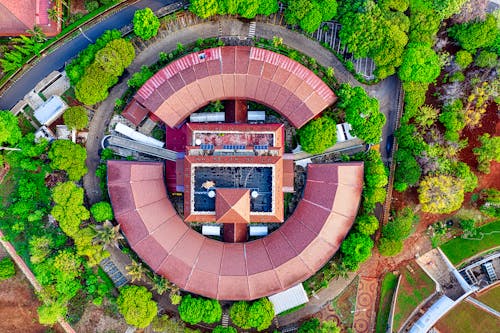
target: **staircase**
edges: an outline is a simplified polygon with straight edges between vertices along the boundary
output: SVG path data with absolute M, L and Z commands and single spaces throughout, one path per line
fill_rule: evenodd
M 224 327 L 228 327 L 229 325 L 229 314 L 226 312 L 224 312 L 222 316 L 222 320 L 221 325 Z
M 253 21 L 251 23 L 250 21 L 249 29 L 248 38 L 253 39 L 255 37 L 256 31 L 256 23 L 257 22 Z
M 128 283 L 128 281 L 126 277 L 122 274 L 116 266 L 110 259 L 111 258 L 107 258 L 103 260 L 99 264 L 103 270 L 110 278 L 113 282 L 116 287 L 118 288 Z

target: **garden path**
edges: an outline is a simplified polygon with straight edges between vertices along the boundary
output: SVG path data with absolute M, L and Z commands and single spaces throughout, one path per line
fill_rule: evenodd
M 356 302 L 356 308 L 354 311 L 354 317 L 353 328 L 356 333 L 365 333 L 373 331 L 376 319 L 376 311 L 375 313 L 378 290 L 378 278 L 365 277 L 361 277 L 359 281 Z

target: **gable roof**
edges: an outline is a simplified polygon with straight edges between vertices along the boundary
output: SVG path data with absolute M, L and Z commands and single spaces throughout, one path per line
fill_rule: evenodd
M 250 192 L 248 189 L 230 188 L 217 189 L 216 196 L 216 223 L 250 223 Z
M 0 36 L 17 36 L 22 34 L 26 34 L 26 30 L 33 29 L 34 25 L 38 25 L 47 36 L 55 36 L 60 30 L 60 24 L 49 20 L 47 10 L 49 9 L 50 1 L 48 0 L 0 0 Z

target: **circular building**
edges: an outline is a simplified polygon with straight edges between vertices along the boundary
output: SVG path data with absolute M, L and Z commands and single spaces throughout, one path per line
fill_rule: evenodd
M 294 190 L 294 170 L 293 155 L 284 153 L 283 124 L 249 124 L 245 101 L 255 101 L 276 110 L 298 129 L 335 101 L 335 95 L 315 74 L 300 64 L 279 54 L 253 47 L 221 47 L 190 54 L 173 62 L 154 75 L 137 93 L 123 115 L 138 125 L 146 116 L 156 117 L 167 125 L 167 147 L 174 157 L 164 162 L 108 161 L 108 189 L 116 219 L 133 250 L 156 272 L 185 290 L 208 297 L 223 300 L 252 300 L 286 290 L 305 280 L 322 267 L 337 250 L 353 223 L 359 206 L 363 182 L 363 163 L 309 164 L 303 197 L 290 217 L 284 222 L 283 194 Z M 185 123 L 186 117 L 215 100 L 226 100 L 225 123 Z M 248 230 L 252 223 L 283 223 L 278 229 L 267 236 L 247 242 Z M 206 237 L 189 227 L 185 222 L 202 222 L 206 226 L 223 226 L 223 242 Z M 184 192 L 184 217 L 179 216 L 166 192 Z

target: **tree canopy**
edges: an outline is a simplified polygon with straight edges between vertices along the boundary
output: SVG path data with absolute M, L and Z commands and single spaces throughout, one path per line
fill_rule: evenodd
M 63 119 L 65 124 L 68 128 L 73 129 L 80 130 L 85 128 L 88 124 L 88 117 L 87 112 L 85 108 L 81 106 L 76 106 L 68 108 L 63 115 Z
M 146 8 L 135 11 L 133 19 L 134 33 L 138 36 L 145 40 L 147 40 L 157 35 L 160 24 L 159 20 L 150 8 Z
M 266 298 L 262 298 L 251 303 L 243 301 L 240 301 L 233 304 L 230 310 L 230 316 L 233 323 L 238 326 L 244 329 L 256 328 L 259 332 L 268 328 L 271 324 L 275 314 L 273 304 Z
M 51 161 L 50 164 L 52 168 L 66 171 L 70 180 L 77 181 L 87 173 L 87 168 L 85 164 L 87 156 L 85 148 L 68 140 L 55 140 L 52 144 L 49 151 L 48 156 Z
M 420 43 L 410 43 L 405 51 L 403 55 L 403 61 L 399 69 L 398 74 L 402 81 L 409 81 L 423 83 L 429 83 L 434 81 L 439 76 L 441 69 L 438 55 L 436 53 L 430 46 Z
M 419 189 L 419 200 L 422 207 L 422 211 L 426 212 L 443 214 L 452 212 L 460 208 L 464 199 L 464 188 L 462 180 L 446 175 L 439 175 L 437 176 L 427 176 L 421 181 Z
M 379 222 L 375 215 L 367 214 L 362 214 L 364 215 L 359 215 L 356 219 L 355 224 L 356 230 L 357 230 L 361 233 L 369 236 L 373 235 L 379 227 Z
M 295 25 L 299 25 L 302 30 L 309 33 L 316 31 L 320 26 L 322 22 L 331 20 L 336 14 L 338 5 L 336 0 L 289 0 L 285 13 L 285 20 L 290 24 Z
M 395 177 L 395 181 L 394 188 L 399 191 L 404 191 L 409 186 L 415 185 L 421 177 L 422 171 L 420 166 L 410 150 L 403 148 L 397 151 L 395 155 L 396 166 Z
M 151 323 L 157 314 L 158 310 L 157 303 L 152 298 L 152 294 L 148 291 L 146 287 L 141 286 L 129 285 L 130 286 L 125 286 L 120 289 L 120 294 L 117 300 L 118 311 L 123 315 L 127 323 L 138 328 L 145 328 Z
M 339 108 L 344 109 L 346 121 L 351 125 L 353 134 L 367 143 L 379 143 L 382 133 L 382 129 L 386 120 L 384 115 L 379 110 L 379 103 L 377 99 L 369 96 L 362 87 L 352 87 L 348 84 L 340 84 L 340 88 L 336 92 L 339 98 L 337 105 Z
M 221 319 L 222 313 L 222 308 L 217 300 L 201 298 L 195 298 L 189 295 L 183 297 L 181 302 L 178 308 L 181 319 L 186 322 L 194 325 L 201 322 L 209 323 L 209 324 L 217 322 Z
M 302 149 L 307 152 L 313 154 L 321 153 L 336 143 L 337 136 L 336 135 L 336 124 L 330 117 L 326 116 L 319 117 L 321 118 L 314 119 L 309 122 L 302 128 L 298 132 Z
M 92 205 L 90 209 L 92 215 L 97 222 L 103 222 L 107 220 L 112 220 L 114 216 L 113 211 L 111 206 L 108 202 L 102 201 Z
M 456 40 L 463 49 L 473 52 L 479 48 L 484 48 L 493 46 L 499 33 L 497 21 L 493 15 L 489 14 L 484 21 L 479 21 L 465 22 L 467 23 L 453 25 L 448 31 L 449 35 Z
M 355 270 L 358 268 L 359 264 L 367 260 L 371 255 L 371 250 L 374 245 L 373 240 L 368 236 L 364 234 L 357 232 L 351 232 L 346 238 L 343 242 L 341 246 L 341 251 L 344 255 L 344 262 L 347 268 L 351 270 Z
M 59 184 L 53 188 L 53 195 L 52 197 L 55 204 L 51 212 L 51 213 L 58 222 L 61 228 L 67 235 L 72 237 L 76 235 L 79 229 L 82 220 L 89 219 L 90 215 L 87 209 L 83 205 L 83 201 L 84 193 L 83 189 L 75 185 L 75 183 L 70 181 Z
M 496 136 L 492 137 L 487 133 L 479 137 L 479 141 L 481 142 L 481 146 L 473 149 L 474 154 L 475 154 L 478 161 L 478 170 L 484 173 L 490 173 L 490 162 L 495 161 L 500 162 L 500 136 Z
M 278 5 L 277 0 L 191 0 L 189 10 L 201 18 L 207 18 L 217 14 L 222 15 L 239 15 L 245 18 L 251 19 L 252 18 L 259 14 L 264 15 L 269 15 L 276 12 L 278 9 Z
M 14 263 L 10 257 L 6 257 L 2 259 L 0 259 L 0 281 L 7 279 L 15 275 L 16 272 Z
M 6 143 L 12 146 L 16 144 L 20 140 L 22 136 L 18 123 L 17 117 L 13 115 L 10 111 L 4 110 L 0 110 L 0 146 Z

